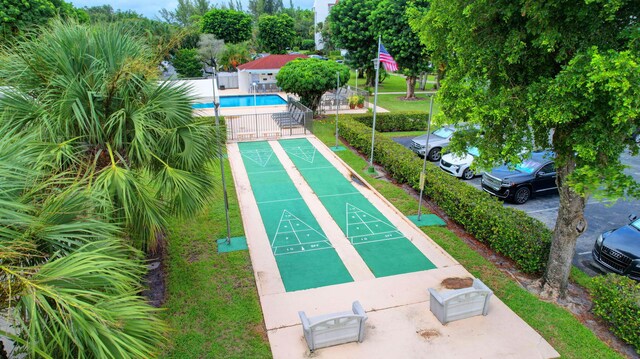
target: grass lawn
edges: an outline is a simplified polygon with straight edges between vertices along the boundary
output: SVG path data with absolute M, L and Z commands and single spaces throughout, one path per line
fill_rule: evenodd
M 168 347 L 163 358 L 271 358 L 271 350 L 267 339 L 248 250 L 221 254 L 217 253 L 216 239 L 226 237 L 226 224 L 221 189 L 220 194 L 203 214 L 192 218 L 171 221 L 167 241 L 167 297 L 164 316 L 172 330 L 170 334 Z M 227 163 L 226 175 L 230 206 L 232 236 L 243 236 L 243 229 L 234 186 L 229 168 Z
M 568 311 L 554 304 L 542 301 L 519 285 L 509 276 L 500 271 L 495 265 L 470 248 L 467 244 L 446 228 L 436 227 L 426 227 L 422 230 L 464 266 L 467 270 L 487 284 L 502 301 L 539 333 L 560 353 L 563 358 L 623 358 L 619 354 L 605 344 L 600 340 Z M 393 184 L 368 177 L 368 182 L 405 214 L 412 214 L 417 212 L 417 200 Z M 314 134 L 330 147 L 334 145 L 334 129 L 331 121 L 323 122 L 317 121 L 314 125 Z M 355 170 L 363 174 L 368 162 L 350 151 L 336 152 L 341 158 Z
M 379 84 L 378 92 L 406 92 L 406 81 L 404 77 L 399 75 L 389 75 L 383 82 Z M 356 80 L 355 71 L 351 71 L 350 79 L 348 83 L 351 87 L 355 88 Z M 359 78 L 357 82 L 358 82 L 358 89 L 364 89 L 365 81 L 367 80 L 363 78 Z M 426 87 L 427 90 L 431 90 L 434 84 L 428 83 Z M 429 76 L 429 80 L 434 80 L 434 76 Z M 373 86 L 370 91 L 372 92 L 374 91 Z M 420 91 L 417 87 L 415 91 Z
M 398 99 L 404 95 L 390 94 L 379 94 L 377 103 L 379 107 L 385 108 L 391 112 L 403 112 L 412 111 L 428 113 L 430 102 L 429 98 L 423 94 L 417 94 L 416 96 L 419 100 L 409 101 L 405 101 Z M 439 106 L 437 102 L 434 102 L 433 117 L 439 112 Z M 371 104 L 374 101 L 373 96 L 370 96 Z

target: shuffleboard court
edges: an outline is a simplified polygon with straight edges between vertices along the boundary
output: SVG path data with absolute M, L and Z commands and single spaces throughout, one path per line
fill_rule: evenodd
M 427 258 L 368 200 L 306 139 L 286 139 L 279 142 L 299 171 L 359 254 L 376 277 L 388 276 L 436 268 L 434 264 Z
M 275 259 L 286 290 L 291 291 L 307 289 L 354 281 L 314 217 L 282 165 L 267 142 L 238 143 L 243 161 Z

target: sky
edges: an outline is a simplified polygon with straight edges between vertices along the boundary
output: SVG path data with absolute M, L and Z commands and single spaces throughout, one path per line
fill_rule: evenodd
M 160 9 L 165 8 L 173 11 L 177 5 L 177 0 L 71 0 L 70 2 L 77 7 L 85 7 L 97 6 L 105 4 L 111 5 L 114 9 L 127 10 L 132 10 L 149 18 L 154 19 L 158 17 L 158 13 Z M 313 0 L 293 0 L 294 6 L 306 9 L 311 9 L 313 6 Z M 225 4 L 229 1 L 223 0 L 210 0 L 211 3 Z M 248 0 L 242 0 L 245 10 L 247 7 Z M 283 0 L 284 6 L 289 6 L 289 0 Z

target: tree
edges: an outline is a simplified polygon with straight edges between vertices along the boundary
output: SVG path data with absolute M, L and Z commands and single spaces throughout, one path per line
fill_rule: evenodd
M 421 12 L 426 10 L 428 2 L 424 0 L 411 1 L 407 0 L 384 0 L 379 3 L 376 9 L 372 12 L 370 20 L 374 26 L 376 32 L 382 34 L 382 40 L 387 50 L 394 58 L 397 63 L 400 70 L 406 77 L 407 89 L 405 99 L 415 99 L 415 87 L 417 78 L 427 70 L 429 66 L 429 57 L 426 51 L 426 47 L 421 43 L 417 35 L 411 28 L 408 22 L 407 8 L 410 4 L 415 8 L 420 7 Z
M 259 19 L 263 15 L 273 15 L 278 13 L 283 10 L 283 4 L 282 0 L 249 0 L 248 5 L 249 10 L 255 19 Z
M 375 73 L 372 61 L 376 58 L 377 54 L 378 37 L 374 30 L 374 26 L 369 19 L 371 14 L 376 8 L 378 1 L 374 0 L 342 0 L 332 7 L 328 18 L 331 34 L 331 38 L 337 47 L 350 51 L 346 60 L 352 67 L 364 69 L 367 79 L 366 86 L 373 86 L 375 81 Z
M 292 43 L 295 36 L 294 25 L 294 21 L 288 14 L 281 14 L 279 15 L 264 15 L 260 17 L 258 24 L 258 33 L 257 38 L 259 46 L 266 52 L 278 54 L 286 53 L 286 50 L 292 46 Z
M 519 151 L 536 147 L 550 148 L 555 152 L 557 177 L 560 201 L 547 268 L 540 283 L 543 297 L 564 298 L 577 238 L 587 228 L 583 210 L 589 196 L 616 198 L 627 195 L 640 196 L 640 186 L 626 173 L 619 157 L 627 149 L 637 155 L 638 147 L 629 137 L 640 124 L 640 39 L 638 18 L 640 2 L 629 0 L 610 2 L 575 0 L 477 2 L 434 0 L 427 14 L 412 10 L 412 25 L 433 53 L 434 60 L 446 70 L 438 97 L 448 122 L 468 122 L 481 124 L 483 136 L 474 135 L 475 144 L 482 152 L 478 166 L 486 168 L 497 162 L 516 163 L 523 157 Z M 453 148 L 459 151 L 471 140 L 470 136 L 454 137 Z
M 198 22 L 212 7 L 208 0 L 178 0 L 178 4 L 173 12 L 164 8 L 160 10 L 160 17 L 165 21 L 169 23 L 185 27 Z
M 145 358 L 157 356 L 167 333 L 167 326 L 158 318 L 159 311 L 151 306 L 140 295 L 140 278 L 145 269 L 140 253 L 118 238 L 121 233 L 118 225 L 109 221 L 108 203 L 99 191 L 90 191 L 89 179 L 77 179 L 74 173 L 57 172 L 56 157 L 50 144 L 41 143 L 36 132 L 20 135 L 10 128 L 11 123 L 0 122 L 0 176 L 2 180 L 0 226 L 0 315 L 5 323 L 12 324 L 9 330 L 0 329 L 0 335 L 14 342 L 17 347 L 15 353 L 23 353 L 30 358 L 109 358 L 118 357 Z M 7 357 L 0 345 L 0 357 Z
M 179 76 L 185 78 L 202 77 L 203 73 L 203 64 L 198 53 L 198 49 L 179 49 L 176 53 L 172 60 L 172 63 L 175 69 Z
M 286 92 L 294 93 L 300 96 L 301 102 L 315 113 L 319 104 L 322 95 L 327 91 L 336 88 L 337 76 L 338 71 L 340 74 L 340 85 L 346 84 L 349 80 L 350 76 L 349 68 L 341 64 L 331 61 L 327 61 L 316 59 L 297 59 L 288 63 L 282 67 L 276 77 L 278 85 Z
M 28 1 L 16 0 L 4 0 L 0 8 L 0 26 L 2 30 L 0 34 L 0 39 L 5 39 L 13 37 L 38 26 L 44 25 L 52 18 L 58 15 L 65 18 L 74 17 L 81 14 L 72 5 L 61 0 L 32 0 Z
M 90 22 L 94 23 L 101 22 L 105 22 L 110 23 L 130 19 L 140 19 L 145 17 L 135 11 L 127 10 L 129 11 L 114 10 L 111 5 L 102 5 L 98 6 L 86 7 L 83 9 L 89 17 Z
M 226 48 L 226 46 L 223 40 L 216 39 L 214 35 L 208 34 L 200 34 L 200 40 L 198 43 L 198 53 L 201 60 L 210 67 L 215 67 L 216 71 L 220 64 L 221 57 Z
M 290 7 L 282 10 L 282 12 L 290 16 L 294 21 L 294 26 L 295 36 L 290 46 L 303 48 L 303 42 L 306 40 L 314 42 L 315 47 L 314 34 L 315 34 L 314 13 L 312 10 L 296 8 L 293 8 L 293 4 L 290 4 Z M 313 48 L 309 48 L 309 50 L 313 50 Z
M 251 16 L 240 11 L 220 9 L 212 9 L 203 16 L 201 22 L 201 28 L 203 33 L 213 34 L 216 38 L 224 40 L 227 43 L 237 43 L 246 41 L 251 39 L 252 35 L 252 20 Z
M 34 132 L 40 134 L 42 142 L 54 144 L 58 171 L 73 172 L 74 177 L 89 179 L 93 191 L 100 191 L 110 202 L 116 220 L 123 223 L 129 239 L 139 248 L 153 249 L 166 227 L 166 219 L 172 214 L 188 216 L 198 212 L 208 202 L 215 187 L 208 165 L 215 158 L 217 138 L 213 124 L 193 117 L 188 88 L 157 82 L 158 70 L 153 52 L 141 39 L 134 36 L 121 24 L 100 24 L 86 26 L 70 23 L 57 22 L 37 39 L 26 41 L 4 54 L 0 62 L 0 77 L 10 89 L 0 101 L 0 121 L 18 133 Z
M 227 71 L 235 71 L 239 65 L 243 64 L 252 60 L 251 59 L 248 43 L 240 43 L 238 44 L 231 44 L 226 46 L 226 47 L 220 56 L 219 64 Z

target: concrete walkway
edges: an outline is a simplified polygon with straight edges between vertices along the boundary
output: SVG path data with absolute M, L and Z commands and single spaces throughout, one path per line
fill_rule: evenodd
M 355 186 L 407 239 L 436 265 L 436 269 L 385 277 L 375 278 L 353 247 L 343 244 L 348 242 L 343 233 L 301 175 L 278 142 L 272 140 L 269 144 L 328 238 L 335 244 L 336 250 L 355 282 L 290 292 L 285 290 L 258 208 L 237 144 L 229 144 L 227 148 L 237 192 L 255 277 L 269 339 L 274 358 L 309 358 L 310 354 L 305 342 L 297 312 L 302 309 L 310 316 L 347 310 L 354 300 L 359 300 L 369 316 L 364 343 L 351 343 L 318 350 L 310 356 L 316 358 L 554 358 L 560 356 L 545 340 L 496 297 L 492 296 L 488 315 L 475 317 L 442 325 L 429 310 L 428 287 L 440 289 L 442 280 L 453 277 L 472 277 L 462 266 L 439 247 L 376 191 L 368 186 Z M 361 182 L 366 183 L 320 141 L 314 137 L 306 137 L 349 181 L 354 176 Z

